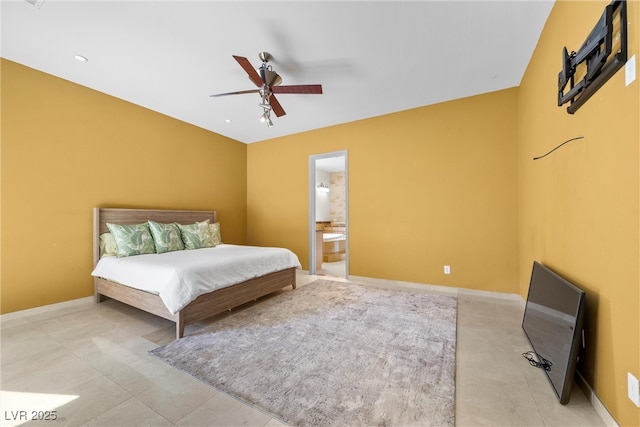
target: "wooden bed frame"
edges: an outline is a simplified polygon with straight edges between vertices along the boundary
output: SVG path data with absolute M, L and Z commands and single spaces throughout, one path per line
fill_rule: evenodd
M 94 276 L 94 292 L 97 304 L 106 297 L 111 298 L 172 321 L 176 323 L 176 339 L 183 338 L 185 327 L 189 324 L 199 321 L 251 301 L 288 286 L 296 287 L 296 268 L 291 268 L 275 272 L 205 294 L 200 296 L 176 314 L 171 314 L 159 296 Z M 93 258 L 95 267 L 99 259 L 99 235 L 109 231 L 106 223 L 123 224 L 135 224 L 151 220 L 163 223 L 176 222 L 186 224 L 208 220 L 216 223 L 216 211 L 162 210 L 105 208 L 93 208 Z

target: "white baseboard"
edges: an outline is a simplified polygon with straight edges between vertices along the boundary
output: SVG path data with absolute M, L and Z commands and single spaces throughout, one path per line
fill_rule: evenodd
M 581 389 L 598 414 L 602 419 L 608 427 L 619 427 L 619 425 L 616 421 L 611 415 L 605 406 L 584 378 L 579 372 L 576 372 L 576 380 Z
M 73 300 L 47 305 L 0 315 L 0 321 L 5 321 L 9 320 L 42 313 L 64 308 L 90 303 L 94 301 L 94 296 L 89 296 Z

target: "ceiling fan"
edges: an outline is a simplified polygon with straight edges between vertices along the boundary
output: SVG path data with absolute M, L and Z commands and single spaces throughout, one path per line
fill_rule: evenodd
M 281 85 L 282 79 L 273 69 L 268 63 L 273 58 L 271 54 L 267 52 L 262 52 L 258 55 L 263 64 L 256 70 L 251 64 L 247 58 L 239 56 L 233 55 L 233 57 L 247 73 L 249 78 L 257 87 L 257 89 L 244 90 L 211 95 L 211 97 L 218 97 L 232 95 L 251 93 L 259 93 L 263 101 L 258 105 L 263 108 L 263 114 L 260 118 L 261 121 L 266 122 L 269 127 L 273 126 L 270 116 L 272 110 L 278 118 L 286 114 L 286 113 L 275 96 L 275 94 L 322 94 L 322 86 L 319 84 L 295 85 Z

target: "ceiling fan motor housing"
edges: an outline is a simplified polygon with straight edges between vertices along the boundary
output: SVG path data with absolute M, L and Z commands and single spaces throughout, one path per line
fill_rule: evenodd
M 264 63 L 259 70 L 260 77 L 261 77 L 265 85 L 269 87 L 280 85 L 283 82 L 280 76 L 268 66 Z

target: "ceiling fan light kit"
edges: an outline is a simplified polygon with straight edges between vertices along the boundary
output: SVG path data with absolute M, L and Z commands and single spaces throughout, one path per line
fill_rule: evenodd
M 264 112 L 260 118 L 260 121 L 266 123 L 268 127 L 272 127 L 273 125 L 273 123 L 270 117 L 270 109 L 265 109 Z
M 260 120 L 266 123 L 268 127 L 272 127 L 273 123 L 270 117 L 271 110 L 275 113 L 276 117 L 280 117 L 286 114 L 284 110 L 277 99 L 274 95 L 275 93 L 288 94 L 322 94 L 322 87 L 320 84 L 298 85 L 293 85 L 281 86 L 282 79 L 268 62 L 272 59 L 272 55 L 267 52 L 260 52 L 259 57 L 263 64 L 256 70 L 251 64 L 247 58 L 233 55 L 234 58 L 244 70 L 250 79 L 259 89 L 237 91 L 211 95 L 213 97 L 251 93 L 258 93 L 263 101 L 258 105 L 264 110 Z

